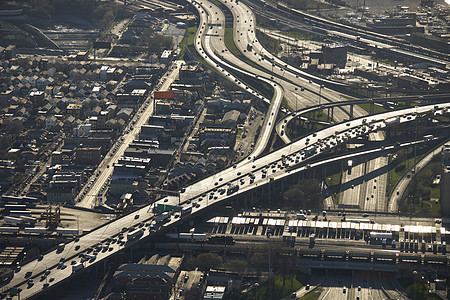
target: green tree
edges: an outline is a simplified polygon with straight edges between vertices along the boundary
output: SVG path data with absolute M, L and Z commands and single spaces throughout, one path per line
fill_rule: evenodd
M 246 261 L 237 259 L 235 259 L 225 262 L 225 266 L 227 270 L 241 274 L 245 272 L 246 272 L 248 264 Z
M 295 185 L 290 188 L 283 194 L 283 198 L 285 205 L 289 208 L 295 209 L 300 208 L 320 208 L 322 203 L 321 188 L 320 181 L 313 179 L 306 179 L 308 180 L 303 180 L 298 184 Z
M 200 270 L 204 272 L 206 272 L 211 269 L 218 268 L 222 267 L 223 263 L 223 261 L 222 257 L 217 254 L 213 253 L 202 253 L 197 256 L 197 265 Z

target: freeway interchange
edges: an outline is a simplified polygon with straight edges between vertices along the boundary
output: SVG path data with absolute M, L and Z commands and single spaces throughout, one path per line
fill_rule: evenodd
M 180 191 L 180 199 L 166 197 L 91 231 L 64 245 L 63 249 L 54 249 L 18 268 L 8 286 L 22 289 L 21 298 L 31 297 L 61 283 L 82 271 L 73 269 L 72 265 L 81 263 L 84 269 L 96 264 L 148 237 L 154 236 L 160 230 L 166 230 L 202 213 L 211 207 L 221 204 L 240 194 L 268 185 L 273 182 L 324 163 L 327 159 L 311 162 L 314 158 L 350 141 L 367 134 L 372 134 L 391 125 L 384 121 L 391 118 L 398 118 L 398 124 L 410 122 L 435 110 L 435 104 L 393 111 L 367 116 L 366 112 L 356 106 L 354 113 L 355 119 L 333 125 L 289 143 L 279 149 L 263 155 L 271 136 L 285 94 L 292 107 L 297 105 L 297 89 L 306 87 L 306 92 L 300 98 L 300 107 L 306 107 L 317 103 L 317 95 L 333 102 L 341 98 L 335 83 L 314 77 L 286 64 L 271 54 L 259 43 L 254 32 L 256 18 L 245 5 L 225 1 L 221 3 L 230 9 L 234 17 L 234 39 L 237 47 L 253 65 L 246 64 L 228 50 L 225 44 L 225 16 L 218 6 L 208 1 L 189 1 L 199 11 L 200 23 L 194 41 L 196 50 L 203 59 L 225 77 L 233 81 L 241 88 L 269 104 L 268 112 L 264 120 L 263 129 L 252 153 L 239 163 L 188 186 Z M 82 207 L 93 207 L 98 194 L 113 171 L 108 166 L 120 157 L 153 110 L 153 102 L 149 98 L 135 117 L 135 122 L 123 136 L 100 165 L 89 192 L 80 197 Z M 192 212 L 185 216 L 171 217 L 165 222 L 155 222 L 155 217 L 160 215 L 153 209 L 159 204 L 192 207 Z M 238 78 L 235 74 L 252 77 L 272 86 L 274 90 L 273 98 L 269 100 L 253 87 L 249 86 Z M 341 121 L 349 116 L 343 109 L 334 116 Z M 141 229 L 140 235 L 135 237 L 127 236 L 126 232 Z M 180 64 L 175 64 L 168 72 L 172 78 Z M 162 85 L 160 89 L 168 89 L 170 79 Z M 450 108 L 450 103 L 439 104 L 439 108 Z M 247 47 L 252 44 L 251 51 Z
M 70 265 L 72 261 L 81 262 L 79 254 L 87 251 L 100 242 L 102 250 L 92 259 L 84 262 L 84 268 L 99 262 L 139 241 L 155 234 L 151 229 L 154 222 L 153 208 L 159 204 L 193 206 L 192 212 L 188 217 L 199 215 L 211 206 L 222 203 L 234 196 L 308 168 L 315 167 L 305 163 L 312 158 L 325 151 L 360 135 L 387 127 L 385 120 L 394 117 L 401 113 L 400 123 L 412 121 L 417 116 L 434 110 L 434 105 L 412 108 L 370 116 L 335 125 L 311 134 L 280 149 L 256 159 L 248 159 L 235 166 L 222 171 L 187 187 L 181 195 L 178 204 L 176 198 L 163 198 L 154 203 L 122 217 L 96 229 L 67 244 L 62 252 L 54 250 L 43 255 L 40 261 L 34 260 L 25 264 L 15 275 L 8 286 L 17 286 L 22 289 L 22 297 L 30 296 L 43 290 L 43 283 L 38 280 L 45 271 L 50 270 L 49 278 L 54 278 L 50 284 L 55 285 L 73 275 Z M 128 240 L 126 236 L 119 239 L 120 232 L 131 227 L 143 228 L 142 235 L 136 239 Z M 159 225 L 156 229 L 164 229 L 181 223 L 183 219 L 171 217 L 168 222 Z M 225 189 L 236 185 L 240 188 L 233 193 L 219 193 L 219 189 Z M 297 164 L 307 164 L 301 168 L 289 169 Z M 63 269 L 59 267 L 60 263 L 70 266 Z M 450 107 L 449 103 L 439 106 L 443 108 Z M 28 283 L 31 278 L 34 284 Z M 114 244 L 111 239 L 116 239 Z

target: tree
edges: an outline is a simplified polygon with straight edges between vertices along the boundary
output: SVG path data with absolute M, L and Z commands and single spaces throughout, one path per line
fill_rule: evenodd
M 252 264 L 256 266 L 257 270 L 257 275 L 259 276 L 261 272 L 261 267 L 265 259 L 265 254 L 261 253 L 257 252 L 259 253 L 254 253 L 251 258 L 251 260 Z
M 320 208 L 322 202 L 321 191 L 321 186 L 319 181 L 315 179 L 306 179 L 308 180 L 303 180 L 299 183 L 293 186 L 289 189 L 283 194 L 284 205 L 290 208 L 295 209 L 302 207 L 305 208 Z
M 227 261 L 225 264 L 225 266 L 227 270 L 241 274 L 245 272 L 247 269 L 248 264 L 246 261 L 237 259 L 232 259 L 234 260 Z
M 216 268 L 222 267 L 223 263 L 223 261 L 222 257 L 217 254 L 213 253 L 202 253 L 197 256 L 197 265 L 198 267 L 201 271 L 206 272 L 211 269 Z

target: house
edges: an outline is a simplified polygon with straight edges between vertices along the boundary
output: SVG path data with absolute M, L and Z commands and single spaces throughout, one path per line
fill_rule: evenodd
M 46 123 L 45 126 L 47 130 L 49 130 L 54 126 L 57 121 L 57 118 L 55 116 L 51 116 L 46 119 Z
M 119 110 L 117 114 L 117 117 L 122 119 L 124 120 L 128 120 L 131 116 L 133 112 L 133 109 L 131 108 L 123 108 Z
M 81 165 L 96 165 L 100 163 L 101 159 L 101 147 L 96 147 L 88 148 L 84 147 L 80 147 L 75 150 L 75 157 L 74 162 Z
M 236 126 L 239 119 L 241 113 L 239 111 L 235 110 L 232 110 L 225 113 L 221 121 L 222 124 L 229 125 L 233 127 L 235 127 Z
M 225 287 L 225 292 L 229 292 L 233 290 L 238 290 L 241 288 L 242 282 L 242 278 L 239 274 L 231 272 L 219 270 L 210 270 L 206 278 L 207 285 L 210 286 L 221 286 Z
M 125 291 L 128 299 L 170 299 L 171 293 L 180 273 L 181 265 L 184 256 L 167 255 L 163 256 L 157 254 L 147 259 L 148 258 L 144 258 L 136 264 L 130 263 L 121 265 L 114 274 L 112 280 L 114 289 Z

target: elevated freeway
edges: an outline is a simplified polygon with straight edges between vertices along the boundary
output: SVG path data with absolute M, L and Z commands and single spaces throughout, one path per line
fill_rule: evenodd
M 269 6 L 263 7 L 263 3 L 258 1 L 250 1 L 244 0 L 243 2 L 250 6 L 256 12 L 273 18 L 280 19 L 287 25 L 294 27 L 303 27 L 305 26 L 319 34 L 322 29 L 322 34 L 334 35 L 342 39 L 343 38 L 364 43 L 367 46 L 379 49 L 386 49 L 389 51 L 396 52 L 403 56 L 412 58 L 418 61 L 426 61 L 440 67 L 445 67 L 449 62 L 449 55 L 438 51 L 423 47 L 409 44 L 403 40 L 387 35 L 374 32 L 360 26 L 351 26 L 332 21 L 297 9 L 291 8 L 286 5 L 281 3 L 276 6 Z
M 412 102 L 421 101 L 435 104 L 439 108 L 439 103 L 447 101 L 450 99 L 450 94 L 438 94 L 436 95 L 423 95 L 399 97 L 385 98 L 363 99 L 348 100 L 331 103 L 326 103 L 319 105 L 314 105 L 291 112 L 279 119 L 276 125 L 276 132 L 285 143 L 289 143 L 292 141 L 287 134 L 281 134 L 281 132 L 291 121 L 304 115 L 316 111 L 320 111 L 333 109 L 345 106 L 355 106 L 361 104 L 388 104 L 395 105 L 399 102 Z M 353 118 L 353 114 L 349 114 L 349 118 Z M 348 110 L 352 111 L 352 107 Z
M 194 203 L 191 214 L 186 218 L 172 218 L 163 224 L 157 224 L 156 230 L 165 230 L 200 214 L 211 207 L 221 204 L 238 195 L 313 166 L 291 169 L 297 165 L 306 163 L 323 151 L 320 146 L 332 137 L 338 141 L 337 146 L 349 138 L 353 138 L 365 133 L 386 128 L 385 119 L 400 115 L 399 123 L 411 122 L 417 116 L 434 111 L 434 105 L 429 105 L 369 116 L 335 125 L 307 136 L 280 149 L 255 159 L 248 159 L 249 163 L 229 168 L 191 185 L 184 189 L 180 195 L 180 200 L 173 198 L 162 198 L 154 204 L 146 206 L 96 229 L 66 244 L 64 248 L 60 253 L 54 250 L 44 254 L 40 260 L 33 260 L 23 265 L 20 271 L 16 272 L 8 287 L 17 287 L 22 289 L 21 297 L 24 298 L 41 293 L 45 289 L 39 278 L 46 270 L 50 270 L 50 274 L 56 278 L 48 285 L 53 286 L 61 283 L 77 273 L 73 273 L 69 263 L 73 260 L 80 263 L 79 253 L 86 253 L 87 249 L 94 247 L 99 243 L 100 250 L 93 260 L 84 261 L 84 268 L 88 268 L 133 245 L 139 241 L 156 234 L 148 228 L 155 224 L 153 207 L 158 204 L 190 206 Z M 119 235 L 123 228 L 136 227 L 142 229 L 142 235 L 134 239 L 129 239 L 124 235 L 118 244 Z M 234 192 L 219 192 L 219 188 L 228 191 L 231 186 L 239 186 Z M 315 154 L 308 151 L 311 146 L 317 149 Z M 28 279 L 33 279 L 33 286 L 28 284 Z M 450 103 L 440 105 L 446 108 L 450 107 Z M 108 242 L 112 238 L 116 239 L 116 243 Z M 69 266 L 63 269 L 59 266 L 63 265 Z M 336 147 L 330 144 L 330 148 Z
M 85 269 L 108 259 L 112 256 L 161 231 L 179 224 L 201 214 L 209 208 L 223 203 L 234 197 L 295 173 L 314 167 L 314 165 L 308 165 L 308 161 L 321 154 L 346 142 L 346 140 L 384 128 L 389 125 L 383 121 L 400 114 L 399 123 L 410 122 L 420 115 L 433 111 L 434 105 L 430 105 L 370 116 L 335 125 L 309 135 L 267 155 L 260 155 L 266 143 L 262 142 L 257 152 L 238 164 L 197 182 L 181 190 L 179 199 L 165 197 L 130 214 L 124 216 L 92 231 L 66 244 L 62 251 L 53 250 L 45 253 L 38 259 L 27 262 L 15 274 L 8 286 L 22 288 L 21 299 L 40 294 L 51 287 L 59 284 L 80 273 Z M 222 60 L 210 48 L 210 38 L 200 26 L 195 42 L 197 49 L 207 62 L 216 67 L 228 77 L 233 78 L 231 73 L 221 66 L 241 72 L 245 71 Z M 153 210 L 157 204 L 188 206 L 192 207 L 192 213 L 182 218 L 169 217 L 166 223 L 157 222 L 156 217 L 160 220 L 160 214 L 155 214 Z M 88 260 L 83 259 L 82 269 L 72 273 L 71 262 L 79 263 L 82 259 L 78 255 L 95 252 L 92 248 L 96 248 L 98 253 Z M 201 24 L 207 25 L 207 16 L 216 15 L 215 11 L 205 12 L 206 6 L 197 5 L 201 15 Z M 273 126 L 278 108 L 271 108 L 265 120 L 268 127 Z M 46 287 L 39 279 L 44 272 L 49 272 L 53 279 Z M 130 232 L 130 227 L 142 229 L 141 235 L 132 237 L 120 232 Z M 235 78 L 234 80 L 244 89 L 261 98 L 260 94 Z M 278 86 L 272 79 L 264 78 L 267 83 Z M 280 101 L 280 94 L 275 93 L 277 99 L 269 102 L 273 103 Z M 245 76 L 252 76 L 249 71 Z M 130 132 L 136 130 L 130 127 Z M 448 103 L 442 106 L 449 107 Z

